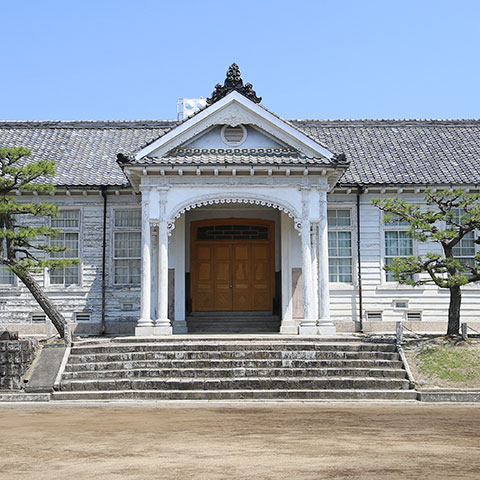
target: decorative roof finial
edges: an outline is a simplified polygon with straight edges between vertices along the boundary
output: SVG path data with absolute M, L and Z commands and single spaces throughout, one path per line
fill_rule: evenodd
M 256 103 L 261 103 L 262 98 L 257 96 L 252 84 L 248 83 L 244 85 L 241 77 L 241 73 L 237 64 L 233 63 L 228 69 L 224 83 L 224 85 L 216 84 L 215 89 L 212 93 L 211 97 L 206 100 L 207 105 L 210 105 L 224 97 L 233 91 L 237 91 L 253 102 Z

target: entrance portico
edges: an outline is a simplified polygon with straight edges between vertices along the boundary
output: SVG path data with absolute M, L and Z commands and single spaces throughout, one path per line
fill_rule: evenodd
M 169 187 L 161 186 L 162 179 L 155 176 L 148 176 L 141 187 L 142 197 L 142 279 L 141 314 L 136 331 L 137 335 L 162 335 L 174 333 L 186 333 L 186 291 L 183 280 L 186 272 L 186 238 L 192 233 L 186 229 L 185 214 L 195 209 L 230 207 L 227 215 L 235 215 L 235 210 L 242 211 L 242 207 L 249 206 L 279 211 L 279 233 L 281 285 L 281 334 L 301 334 L 334 333 L 329 313 L 328 272 L 328 243 L 326 225 L 326 186 L 305 184 L 296 186 L 279 184 L 274 188 L 257 185 L 246 187 L 211 185 L 207 187 L 198 185 L 193 190 L 190 182 L 183 186 L 177 182 Z M 301 260 L 301 271 L 303 314 L 299 324 L 294 320 L 293 303 L 292 269 L 296 268 L 299 256 Z M 174 297 L 174 318 L 168 318 L 168 301 Z M 174 287 L 169 281 L 169 270 L 174 272 Z M 270 288 L 268 302 L 272 304 L 274 291 Z M 227 304 L 225 310 L 240 310 Z M 193 276 L 190 281 L 196 281 L 197 277 Z M 268 197 L 265 196 L 265 190 L 269 190 Z M 302 184 L 305 179 L 299 178 Z
M 241 284 L 241 276 L 234 276 L 232 259 L 242 250 L 242 255 L 256 256 L 249 244 L 257 246 L 257 254 L 265 256 L 267 251 L 261 239 L 246 238 L 243 245 L 239 237 L 223 238 L 218 255 L 227 255 L 222 263 L 224 287 L 236 292 L 214 302 L 211 295 L 218 295 L 219 290 L 203 297 L 205 308 L 232 310 L 268 309 L 273 303 L 272 272 L 280 283 L 280 334 L 335 334 L 335 328 L 330 319 L 328 269 L 327 193 L 348 166 L 342 155 L 334 155 L 312 139 L 258 105 L 256 96 L 249 98 L 237 88 L 222 96 L 214 95 L 211 105 L 132 156 L 119 155 L 119 162 L 133 185 L 142 195 L 142 255 L 141 312 L 135 335 L 168 335 L 174 333 L 187 333 L 186 314 L 187 298 L 186 285 L 194 295 L 193 309 L 199 309 L 199 288 L 207 288 L 212 277 L 201 286 L 187 246 L 196 244 L 196 238 L 189 238 L 193 230 L 186 228 L 186 216 L 191 212 L 205 209 L 207 216 L 203 216 L 206 226 L 214 224 L 216 218 L 237 218 L 224 225 L 243 224 L 237 220 L 244 217 L 245 207 L 276 212 L 275 224 L 267 239 L 279 247 L 275 262 L 257 259 L 235 264 L 240 269 L 257 267 L 257 279 Z M 256 301 L 250 301 L 238 293 L 242 288 L 265 289 Z M 229 212 L 215 213 L 209 222 L 208 212 L 227 208 Z M 242 148 L 228 148 L 231 142 L 240 142 Z M 189 275 L 190 286 L 185 283 L 186 273 L 192 272 L 196 275 Z M 294 309 L 300 298 L 302 307 L 300 313 Z M 210 272 L 213 263 L 204 262 L 204 267 Z M 279 238 L 272 237 L 276 229 Z M 249 215 L 251 223 L 256 216 Z

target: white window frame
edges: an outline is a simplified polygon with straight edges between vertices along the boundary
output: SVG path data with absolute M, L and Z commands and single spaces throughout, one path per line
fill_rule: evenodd
M 328 225 L 328 232 L 350 232 L 351 236 L 351 257 L 329 257 L 329 266 L 331 258 L 351 258 L 351 269 L 352 281 L 350 282 L 330 281 L 330 271 L 328 272 L 329 278 L 329 284 L 335 286 L 355 286 L 357 283 L 357 247 L 356 249 L 358 238 L 357 240 L 356 225 L 357 220 L 355 215 L 353 206 L 339 203 L 330 203 L 327 207 L 327 220 L 328 218 L 328 211 L 348 210 L 350 214 L 350 226 L 334 226 Z M 327 236 L 327 244 L 328 242 L 328 234 Z
M 80 262 L 77 266 L 78 270 L 78 283 L 69 285 L 58 283 L 51 283 L 51 274 L 50 269 L 46 268 L 44 277 L 45 281 L 45 285 L 51 289 L 60 288 L 66 288 L 70 289 L 78 288 L 83 286 L 83 231 L 84 222 L 83 213 L 83 208 L 77 206 L 67 207 L 59 206 L 60 212 L 71 211 L 79 211 L 79 226 L 74 228 L 70 227 L 52 227 L 52 218 L 49 219 L 49 226 L 53 228 L 60 228 L 63 233 L 78 233 L 78 257 L 72 257 L 80 260 Z
M 11 275 L 12 279 L 13 280 L 9 283 L 0 283 L 0 290 L 11 289 L 17 286 L 17 277 L 7 266 L 1 265 L 0 264 L 0 268 L 6 270 L 8 275 Z M 3 239 L 0 245 L 0 248 L 4 249 L 4 259 L 6 256 L 6 243 Z
M 140 233 L 140 239 L 142 231 L 141 221 L 142 214 L 141 205 L 136 206 L 117 206 L 111 209 L 111 240 L 110 244 L 111 250 L 111 257 L 110 276 L 111 280 L 110 285 L 113 287 L 119 287 L 123 288 L 127 287 L 132 288 L 140 288 L 141 284 L 141 280 L 137 283 L 132 284 L 126 283 L 115 283 L 115 263 L 117 259 L 115 255 L 115 237 L 116 233 L 124 233 L 131 232 Z M 116 212 L 121 211 L 135 211 L 139 213 L 140 223 L 139 228 L 135 229 L 132 227 L 115 227 L 115 220 Z M 141 254 L 139 258 L 140 264 L 140 269 L 142 268 L 141 259 Z M 132 260 L 136 258 L 128 258 Z M 122 257 L 118 259 L 124 259 Z
M 17 286 L 17 279 L 15 274 L 5 266 L 0 264 L 0 268 L 7 270 L 7 274 L 12 276 L 12 281 L 9 283 L 0 283 L 0 290 L 11 289 Z
M 477 238 L 478 233 L 476 229 L 469 233 L 473 233 L 474 248 L 474 252 L 473 256 L 458 256 L 454 254 L 454 257 L 459 260 L 462 261 L 462 259 L 474 259 L 475 255 L 478 253 L 480 246 L 475 243 L 475 241 L 478 237 Z M 462 209 L 452 209 L 459 211 L 459 217 L 457 217 L 457 221 L 465 212 L 461 213 Z M 454 248 L 454 249 L 459 248 L 463 240 L 465 240 L 465 236 L 460 241 Z
M 386 232 L 393 231 L 409 231 L 409 225 L 398 225 L 386 223 L 384 220 L 386 213 L 382 211 L 382 215 L 380 217 L 381 226 L 380 230 L 381 234 L 380 242 L 381 248 L 381 257 L 380 261 L 381 269 L 381 276 L 382 284 L 393 285 L 400 285 L 396 280 L 387 280 L 387 273 L 384 268 L 386 264 L 385 260 L 386 258 Z M 412 238 L 412 256 L 418 255 L 418 245 L 414 238 Z M 406 257 L 393 257 L 396 258 L 408 258 Z M 414 274 L 414 278 L 418 277 Z

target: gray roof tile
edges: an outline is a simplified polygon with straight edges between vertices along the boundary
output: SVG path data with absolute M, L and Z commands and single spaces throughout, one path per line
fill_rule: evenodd
M 341 184 L 480 184 L 480 120 L 293 120 L 289 122 L 335 153 L 345 153 L 351 164 L 341 180 Z M 0 122 L 0 146 L 23 146 L 34 151 L 33 159 L 50 159 L 57 162 L 56 185 L 128 185 L 127 181 L 116 161 L 117 154 L 136 152 L 179 124 L 175 121 L 81 121 L 77 122 Z M 227 163 L 231 162 L 272 164 L 307 161 L 299 154 L 293 152 L 283 155 L 271 151 L 263 157 L 255 154 L 208 152 L 199 152 L 195 162 L 206 163 Z M 185 152 L 177 151 L 165 157 L 167 162 L 186 161 L 193 163 L 193 157 Z
M 194 164 L 197 165 L 213 165 L 236 164 L 259 165 L 334 165 L 334 162 L 324 158 L 309 158 L 294 149 L 286 148 L 263 148 L 255 149 L 229 148 L 221 149 L 187 148 L 178 148 L 173 150 L 163 157 L 152 158 L 148 157 L 133 164 L 182 165 Z

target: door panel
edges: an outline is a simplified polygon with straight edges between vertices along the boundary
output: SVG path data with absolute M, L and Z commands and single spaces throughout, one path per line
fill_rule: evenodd
M 245 244 L 237 245 L 233 245 L 233 260 L 234 264 L 233 289 L 233 310 L 238 311 L 247 310 L 251 310 L 250 299 L 251 275 L 252 268 L 251 261 L 251 246 L 247 243 Z
M 215 227 L 214 233 L 220 238 L 206 239 L 203 230 L 201 240 L 197 240 L 195 224 L 202 225 L 229 225 L 237 223 L 242 225 L 246 223 L 245 219 L 228 219 L 223 222 L 219 220 L 192 222 L 192 265 L 191 286 L 193 311 L 270 311 L 272 307 L 274 284 L 274 260 L 273 235 L 273 223 L 257 221 L 256 225 L 269 225 L 263 227 L 265 231 L 269 230 L 269 236 L 265 233 L 263 238 L 253 240 L 252 236 L 245 238 L 245 231 L 250 227 Z M 222 239 L 220 234 L 215 233 L 226 228 L 243 231 L 243 236 L 236 240 Z
M 213 248 L 210 246 L 204 246 L 202 245 L 197 247 L 196 255 L 197 261 L 197 267 L 195 270 L 196 274 L 194 279 L 195 289 L 195 300 L 197 309 L 202 310 L 208 310 L 214 301 L 213 262 Z
M 232 272 L 231 249 L 231 245 L 216 245 L 212 247 L 214 252 L 213 258 L 214 278 L 214 289 L 215 295 L 213 307 L 213 311 L 227 311 L 232 310 L 232 290 L 231 286 Z
M 272 308 L 271 294 L 272 294 L 273 283 L 271 277 L 271 256 L 268 245 L 252 245 L 254 270 L 252 290 L 252 310 L 267 310 Z

